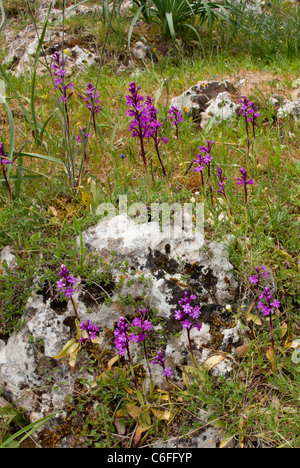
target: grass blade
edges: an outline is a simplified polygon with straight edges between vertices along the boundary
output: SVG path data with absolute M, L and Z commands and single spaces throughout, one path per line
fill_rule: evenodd
M 5 21 L 5 13 L 4 8 L 2 2 L 2 0 L 0 0 L 0 5 L 1 17 L 0 30 L 0 32 L 2 28 Z
M 31 118 L 26 109 L 23 105 L 21 99 L 14 86 L 9 77 L 6 73 L 4 69 L 0 63 L 0 71 L 3 77 L 14 94 L 16 99 L 17 99 L 24 115 L 28 123 L 31 125 Z
M 134 27 L 144 7 L 144 5 L 142 5 L 138 10 L 135 15 L 131 23 L 128 34 L 128 49 L 130 53 L 130 43 L 133 30 Z
M 27 438 L 33 433 L 40 427 L 50 420 L 56 413 L 53 413 L 49 415 L 36 421 L 23 428 L 11 436 L 7 439 L 1 444 L 1 448 L 9 448 L 16 438 L 23 435 L 21 439 L 17 441 L 16 446 L 18 446 Z
M 35 109 L 35 88 L 36 72 L 41 50 L 45 35 L 48 24 L 48 20 L 52 5 L 50 4 L 48 11 L 43 28 L 38 44 L 36 51 L 33 69 L 31 84 L 31 96 L 30 100 L 31 114 L 34 127 L 34 131 L 35 139 L 40 146 L 41 143 L 41 138 L 39 132 L 39 126 L 37 120 Z
M 65 165 L 64 161 L 60 159 L 52 157 L 52 156 L 43 155 L 35 153 L 22 152 L 18 155 L 25 156 L 32 158 L 36 158 L 41 159 L 58 164 Z
M 175 28 L 174 30 L 173 16 L 172 12 L 170 13 L 167 12 L 165 15 L 166 17 L 166 22 L 172 38 L 174 42 L 176 41 Z

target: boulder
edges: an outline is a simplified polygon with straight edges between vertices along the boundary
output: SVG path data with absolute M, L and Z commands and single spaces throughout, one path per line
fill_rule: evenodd
M 289 100 L 279 95 L 274 95 L 269 98 L 270 105 L 274 107 L 276 114 L 278 119 L 283 119 L 289 115 L 297 122 L 299 121 L 300 117 L 300 101 L 299 97 L 300 93 L 300 88 L 297 88 L 292 94 L 292 100 Z
M 298 122 L 300 118 L 300 100 L 291 101 L 289 100 L 284 100 L 280 106 L 278 108 L 277 113 L 277 117 L 279 118 L 283 118 L 287 116 L 288 115 L 292 116 L 295 121 Z
M 147 55 L 149 49 L 147 45 L 144 41 L 138 40 L 131 49 L 131 52 L 134 58 L 141 60 L 145 59 Z
M 34 61 L 39 40 L 42 33 L 43 24 L 47 16 L 50 3 L 48 0 L 40 3 L 36 13 L 37 25 L 30 24 L 16 34 L 8 29 L 5 36 L 6 44 L 6 54 L 4 62 L 15 76 L 21 76 L 31 72 Z M 64 40 L 62 44 L 63 30 L 61 23 L 62 19 L 62 11 L 52 8 L 49 18 L 49 22 L 54 24 L 53 28 L 48 27 L 45 34 L 43 45 L 40 55 L 40 59 L 49 65 L 54 51 L 60 51 L 63 47 L 68 58 L 66 68 L 68 72 L 74 70 L 84 69 L 95 64 L 99 61 L 99 57 L 94 51 L 85 49 L 77 44 L 76 38 L 65 29 Z M 102 6 L 98 5 L 91 6 L 79 5 L 66 13 L 66 19 L 76 15 L 102 14 Z M 42 65 L 38 63 L 37 73 L 46 73 L 46 68 Z
M 16 265 L 16 256 L 12 253 L 12 249 L 10 246 L 6 246 L 1 250 L 0 257 L 0 273 L 4 274 L 5 276 L 6 272 L 6 268 L 13 269 Z
M 232 84 L 227 81 L 199 81 L 198 83 L 190 88 L 179 96 L 170 100 L 170 107 L 175 106 L 183 112 L 192 117 L 194 122 L 203 128 L 206 127 L 209 122 L 216 122 L 224 120 L 232 120 L 240 108 L 239 100 L 240 98 L 238 91 Z
M 161 230 L 159 223 L 154 221 L 138 223 L 126 213 L 104 220 L 82 233 L 84 245 L 92 258 L 101 258 L 99 269 L 103 268 L 103 262 L 110 262 L 111 285 L 106 289 L 100 285 L 98 290 L 93 290 L 79 277 L 74 296 L 80 321 L 89 319 L 99 327 L 102 343 L 95 345 L 100 353 L 105 350 L 112 356 L 117 354 L 111 337 L 121 314 L 131 320 L 139 310 L 134 304 L 144 300 L 150 321 L 154 313 L 160 323 L 154 327 L 151 353 L 157 353 L 156 345 L 162 332 L 167 337 L 167 345 L 163 345 L 167 366 L 173 366 L 176 385 L 182 385 L 182 375 L 178 370 L 181 366 L 192 365 L 186 331 L 174 317 L 174 312 L 178 307 L 178 300 L 184 296 L 185 291 L 194 292 L 201 307 L 203 324 L 201 330 L 191 329 L 191 340 L 194 353 L 199 362 L 206 362 L 225 346 L 228 354 L 231 350 L 231 345 L 239 345 L 238 332 L 229 304 L 234 308 L 237 298 L 237 285 L 224 243 L 212 242 L 205 244 L 190 231 L 174 238 Z M 66 414 L 65 396 L 72 394 L 76 381 L 84 379 L 88 381 L 95 379 L 87 365 L 82 371 L 80 363 L 72 373 L 67 360 L 53 359 L 60 351 L 67 341 L 76 336 L 73 310 L 71 301 L 58 301 L 56 286 L 54 295 L 50 294 L 40 277 L 38 287 L 28 302 L 23 317 L 24 325 L 7 339 L 0 339 L 0 385 L 3 397 L 19 406 L 23 407 L 32 422 L 52 412 L 58 413 L 49 424 L 55 425 L 60 423 Z M 212 368 L 212 372 L 229 376 L 234 357 L 226 359 L 219 359 Z M 153 378 L 156 385 L 164 389 L 166 384 L 159 367 L 151 364 Z M 132 358 L 137 364 L 139 357 L 132 343 Z M 149 387 L 149 380 L 145 379 L 145 392 Z M 88 349 L 83 347 L 81 351 L 83 358 Z M 126 262 L 126 275 L 123 269 Z

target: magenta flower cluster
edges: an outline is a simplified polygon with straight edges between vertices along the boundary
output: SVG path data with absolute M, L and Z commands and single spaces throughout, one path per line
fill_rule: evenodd
M 100 113 L 101 109 L 99 98 L 99 94 L 96 90 L 92 83 L 89 83 L 86 88 L 87 92 L 87 96 L 83 99 L 87 102 L 86 108 L 93 112 L 93 114 Z
M 169 118 L 174 126 L 177 127 L 178 127 L 179 122 L 183 122 L 183 118 L 181 113 L 177 107 L 173 106 L 171 106 L 168 113 L 169 113 Z
M 132 137 L 138 137 L 140 141 L 142 159 L 147 180 L 148 185 L 149 184 L 147 168 L 147 161 L 144 143 L 144 138 L 152 138 L 154 142 L 155 148 L 164 176 L 167 177 L 167 173 L 160 155 L 159 148 L 159 144 L 162 140 L 166 144 L 169 140 L 165 137 L 160 137 L 159 134 L 162 125 L 157 118 L 158 111 L 153 104 L 153 99 L 149 96 L 145 99 L 143 96 L 138 94 L 140 87 L 133 81 L 129 86 L 129 93 L 131 94 L 126 95 L 126 105 L 129 107 L 126 112 L 132 119 L 128 130 L 132 132 Z
M 91 133 L 84 132 L 84 128 L 81 127 L 80 129 L 80 133 L 75 137 L 76 141 L 81 142 L 82 142 L 82 135 L 84 138 L 84 142 L 87 142 L 90 137 L 91 137 Z
M 249 282 L 252 284 L 259 286 L 261 278 L 269 278 L 269 274 L 267 273 L 266 269 L 263 264 L 260 268 L 257 266 L 255 266 L 255 268 L 256 274 L 255 274 L 250 277 L 249 278 Z
M 269 287 L 265 287 L 260 296 L 260 300 L 257 306 L 258 309 L 262 310 L 263 314 L 267 316 L 271 315 L 274 308 L 279 308 L 281 303 L 277 300 L 272 300 L 270 291 Z
M 247 139 L 247 151 L 249 155 L 250 147 L 250 141 L 248 123 L 251 122 L 252 124 L 253 137 L 255 138 L 255 124 L 256 120 L 260 115 L 259 111 L 258 113 L 258 108 L 250 99 L 243 96 L 241 100 L 240 99 L 241 107 L 239 111 L 239 114 L 243 115 L 245 120 L 246 125 Z
M 222 195 L 223 195 L 227 202 L 229 204 L 227 196 L 225 190 L 225 186 L 224 184 L 227 179 L 228 178 L 223 175 L 223 171 L 221 167 L 219 166 L 218 166 L 216 174 L 219 180 L 219 189 L 216 189 L 216 192 Z M 233 214 L 233 213 L 231 208 L 229 205 L 229 210 L 231 214 L 232 216 Z
M 71 82 L 67 84 L 64 83 L 64 78 L 66 74 L 66 70 L 64 68 L 66 61 L 63 57 L 61 59 L 59 53 L 57 50 L 52 57 L 53 59 L 51 67 L 53 72 L 52 75 L 55 79 L 55 88 L 60 91 L 61 95 L 58 101 L 66 103 L 69 98 L 67 92 L 69 89 L 74 90 L 74 84 Z
M 213 194 L 211 181 L 210 176 L 210 170 L 212 158 L 211 154 L 210 154 L 214 141 L 207 140 L 207 146 L 200 146 L 200 153 L 196 155 L 197 157 L 198 158 L 193 161 L 199 165 L 193 170 L 196 172 L 200 172 L 201 174 L 202 188 L 204 189 L 203 169 L 206 164 L 207 168 L 207 172 L 208 182 L 210 190 L 211 199 L 212 207 L 213 205 Z
M 152 322 L 145 319 L 146 309 L 139 309 L 139 317 L 134 318 L 130 326 L 126 321 L 124 317 L 120 317 L 114 334 L 116 338 L 114 342 L 120 356 L 125 356 L 126 352 L 130 363 L 131 361 L 129 345 L 131 341 L 133 343 L 143 342 L 144 348 L 144 352 L 148 367 L 150 377 L 151 375 L 151 371 L 149 365 L 145 343 L 146 337 L 146 333 L 152 329 Z M 172 377 L 173 373 L 170 367 L 166 368 L 162 351 L 159 351 L 152 361 L 152 364 L 158 364 L 162 367 L 164 376 L 168 379 L 168 377 Z
M 258 106 L 248 98 L 246 96 L 242 96 L 242 98 L 239 102 L 241 103 L 241 107 L 239 111 L 239 114 L 243 115 L 248 122 L 250 122 L 254 123 L 256 119 L 261 115 L 258 111 Z
M 256 266 L 255 269 L 257 273 L 248 278 L 250 283 L 256 285 L 257 289 L 255 303 L 259 297 L 260 300 L 256 308 L 262 311 L 263 315 L 269 316 L 270 326 L 271 342 L 273 350 L 274 348 L 274 333 L 272 319 L 272 315 L 273 309 L 277 309 L 280 307 L 280 303 L 277 299 L 272 300 L 270 288 L 266 286 L 258 297 L 260 283 L 262 278 L 270 278 L 263 264 L 260 268 Z
M 119 354 L 123 357 L 129 350 L 129 343 L 131 342 L 135 343 L 140 342 L 144 342 L 146 338 L 146 332 L 152 329 L 152 322 L 145 320 L 146 309 L 139 309 L 140 316 L 133 319 L 131 326 L 131 333 L 128 332 L 129 325 L 126 321 L 124 317 L 120 317 L 114 334 L 116 338 L 114 342 Z
M 128 329 L 129 325 L 126 321 L 124 317 L 120 317 L 115 331 L 114 334 L 116 338 L 114 342 L 117 349 L 119 355 L 124 356 L 128 350 L 129 348 L 129 343 L 130 341 L 128 333 Z
M 80 323 L 79 326 L 81 330 L 85 331 L 87 335 L 86 337 L 82 336 L 81 337 L 79 341 L 82 344 L 87 341 L 91 341 L 97 338 L 97 333 L 99 333 L 99 331 L 98 327 L 89 320 Z
M 73 288 L 77 280 L 73 275 L 70 275 L 69 271 L 66 266 L 62 264 L 61 267 L 61 271 L 60 269 L 59 275 L 61 278 L 57 283 L 58 290 L 60 290 L 64 293 L 65 297 L 70 299 L 73 295 L 75 292 L 77 290 Z
M 222 167 L 218 166 L 217 171 L 217 176 L 219 179 L 219 189 L 216 190 L 217 192 L 221 194 L 226 198 L 225 189 L 224 184 L 227 179 L 228 178 L 223 175 Z
M 152 322 L 144 319 L 144 317 L 147 311 L 146 309 L 141 309 L 139 310 L 140 314 L 140 317 L 137 317 L 133 319 L 132 323 L 132 327 L 134 327 L 134 329 L 131 335 L 130 336 L 130 340 L 133 342 L 138 342 L 145 341 L 146 337 L 146 333 L 144 332 L 151 330 L 152 326 Z
M 247 174 L 247 170 L 244 168 L 240 168 L 241 178 L 235 177 L 237 185 L 242 185 L 244 188 L 245 201 L 245 205 L 247 205 L 248 197 L 247 189 L 247 185 L 252 185 L 253 183 L 253 179 L 249 179 L 247 180 L 248 175 Z
M 158 121 L 157 117 L 158 111 L 153 104 L 154 100 L 149 96 L 148 95 L 145 101 L 145 106 L 143 110 L 145 118 L 146 124 L 147 122 L 148 128 L 146 133 L 146 137 L 151 138 L 153 139 L 156 144 L 157 144 L 161 141 L 162 141 L 166 144 L 169 140 L 165 137 L 159 137 L 159 131 L 162 126 L 162 124 Z
M 189 297 L 186 291 L 184 298 L 178 301 L 178 304 L 182 306 L 182 310 L 176 310 L 174 316 L 175 319 L 180 321 L 183 328 L 187 329 L 188 331 L 195 327 L 199 332 L 202 327 L 202 322 L 195 323 L 199 318 L 201 314 L 201 311 L 198 305 L 192 306 L 191 302 L 197 298 L 193 294 Z
M 196 172 L 202 172 L 205 164 L 209 169 L 211 162 L 213 158 L 210 154 L 210 152 L 214 143 L 214 141 L 207 140 L 207 146 L 200 146 L 200 153 L 196 155 L 197 157 L 198 158 L 193 161 L 199 165 L 193 170 Z
M 164 355 L 162 351 L 158 351 L 157 355 L 154 358 L 151 362 L 153 364 L 157 364 L 161 366 L 163 370 L 163 374 L 168 380 L 168 378 L 173 376 L 173 372 L 171 368 L 172 367 L 166 367 L 165 364 L 165 360 Z
M 130 107 L 126 112 L 126 114 L 133 118 L 128 129 L 132 132 L 132 137 L 147 138 L 151 137 L 157 141 L 158 136 L 158 131 L 162 125 L 157 119 L 157 109 L 153 105 L 153 101 L 149 95 L 145 100 L 144 96 L 137 94 L 141 87 L 136 85 L 135 81 L 129 84 L 129 93 L 131 94 L 126 95 L 126 105 Z M 159 140 L 167 143 L 169 139 L 163 137 Z
M 4 145 L 1 141 L 0 146 L 0 161 L 2 166 L 5 166 L 9 164 L 12 164 L 12 161 L 7 158 L 7 155 L 4 151 Z
M 84 99 L 84 100 L 87 104 L 86 103 L 86 108 L 89 109 L 92 114 L 94 122 L 94 128 L 95 126 L 95 114 L 100 113 L 101 109 L 99 98 L 99 94 L 95 87 L 91 84 L 93 83 L 89 83 L 86 87 L 86 95 Z M 80 133 L 76 136 L 76 141 L 83 143 L 81 144 L 86 144 L 88 140 L 91 136 L 91 133 L 85 132 L 85 130 L 82 126 L 80 129 Z
M 183 122 L 183 118 L 181 113 L 177 107 L 173 106 L 171 106 L 169 110 L 169 118 L 174 126 L 175 126 L 177 139 L 178 139 L 178 128 L 179 122 Z
M 248 184 L 252 185 L 253 183 L 253 179 L 248 179 L 247 181 L 247 172 L 245 168 L 240 168 L 240 172 L 242 177 L 241 178 L 235 177 L 237 185 L 241 185 L 245 188 L 246 185 Z

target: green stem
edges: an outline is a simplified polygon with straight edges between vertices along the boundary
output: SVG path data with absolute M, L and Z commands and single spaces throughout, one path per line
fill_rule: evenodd
M 77 307 L 75 302 L 72 296 L 71 299 L 71 300 L 75 314 L 77 320 L 79 320 L 78 315 Z
M 199 368 L 199 365 L 196 360 L 193 353 L 191 341 L 190 336 L 190 331 L 191 330 L 187 329 L 187 333 L 188 339 L 190 350 L 191 358 L 195 366 L 195 367 Z
M 142 133 L 142 130 L 140 124 L 139 125 L 139 129 L 140 141 L 142 157 L 145 175 L 148 192 L 150 195 L 150 183 L 148 171 L 147 162 L 145 153 L 144 144 Z

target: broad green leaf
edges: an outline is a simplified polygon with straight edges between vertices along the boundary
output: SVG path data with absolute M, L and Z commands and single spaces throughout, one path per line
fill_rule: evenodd
M 226 427 L 227 425 L 225 420 L 219 419 L 217 420 L 216 420 L 210 423 L 212 426 L 222 429 L 226 429 Z
M 60 159 L 52 157 L 53 156 L 48 156 L 35 153 L 22 152 L 18 155 L 25 156 L 32 158 L 37 158 L 52 162 L 63 165 L 65 165 L 64 161 Z M 16 154 L 15 152 L 14 154 Z
M 5 98 L 6 94 L 6 88 L 5 81 L 1 80 L 0 81 L 0 95 L 4 96 Z
M 168 28 L 170 32 L 172 38 L 174 42 L 176 41 L 176 37 L 175 32 L 173 20 L 173 14 L 171 13 L 166 13 L 166 21 L 168 25 Z
M 229 445 L 227 444 L 232 440 L 235 435 L 235 433 L 231 433 L 227 435 L 221 440 L 219 447 L 219 448 L 223 448 L 227 446 L 225 445 Z
M 133 30 L 134 27 L 136 23 L 137 22 L 141 12 L 144 7 L 144 5 L 142 5 L 138 10 L 135 15 L 131 23 L 128 34 L 128 49 L 130 52 L 130 43 Z
M 79 350 L 79 345 L 78 341 L 74 338 L 67 342 L 58 355 L 54 356 L 53 359 L 60 359 L 64 357 L 68 356 Z
M 37 421 L 32 423 L 14 434 L 4 441 L 0 446 L 0 448 L 8 448 L 19 447 L 20 444 L 33 433 L 52 418 L 56 413 L 51 413 L 45 417 L 40 419 Z M 18 441 L 14 440 L 19 437 L 22 436 Z
M 0 30 L 0 32 L 2 28 L 5 20 L 5 11 L 3 5 L 2 0 L 0 0 L 0 9 L 1 15 Z
M 25 175 L 23 176 L 23 180 L 35 180 L 40 178 L 44 176 L 44 175 L 40 174 L 42 175 Z M 12 175 L 14 176 L 10 176 L 10 181 L 18 181 L 18 176 L 16 175 Z M 5 178 L 1 176 L 0 178 L 0 182 L 5 182 Z

